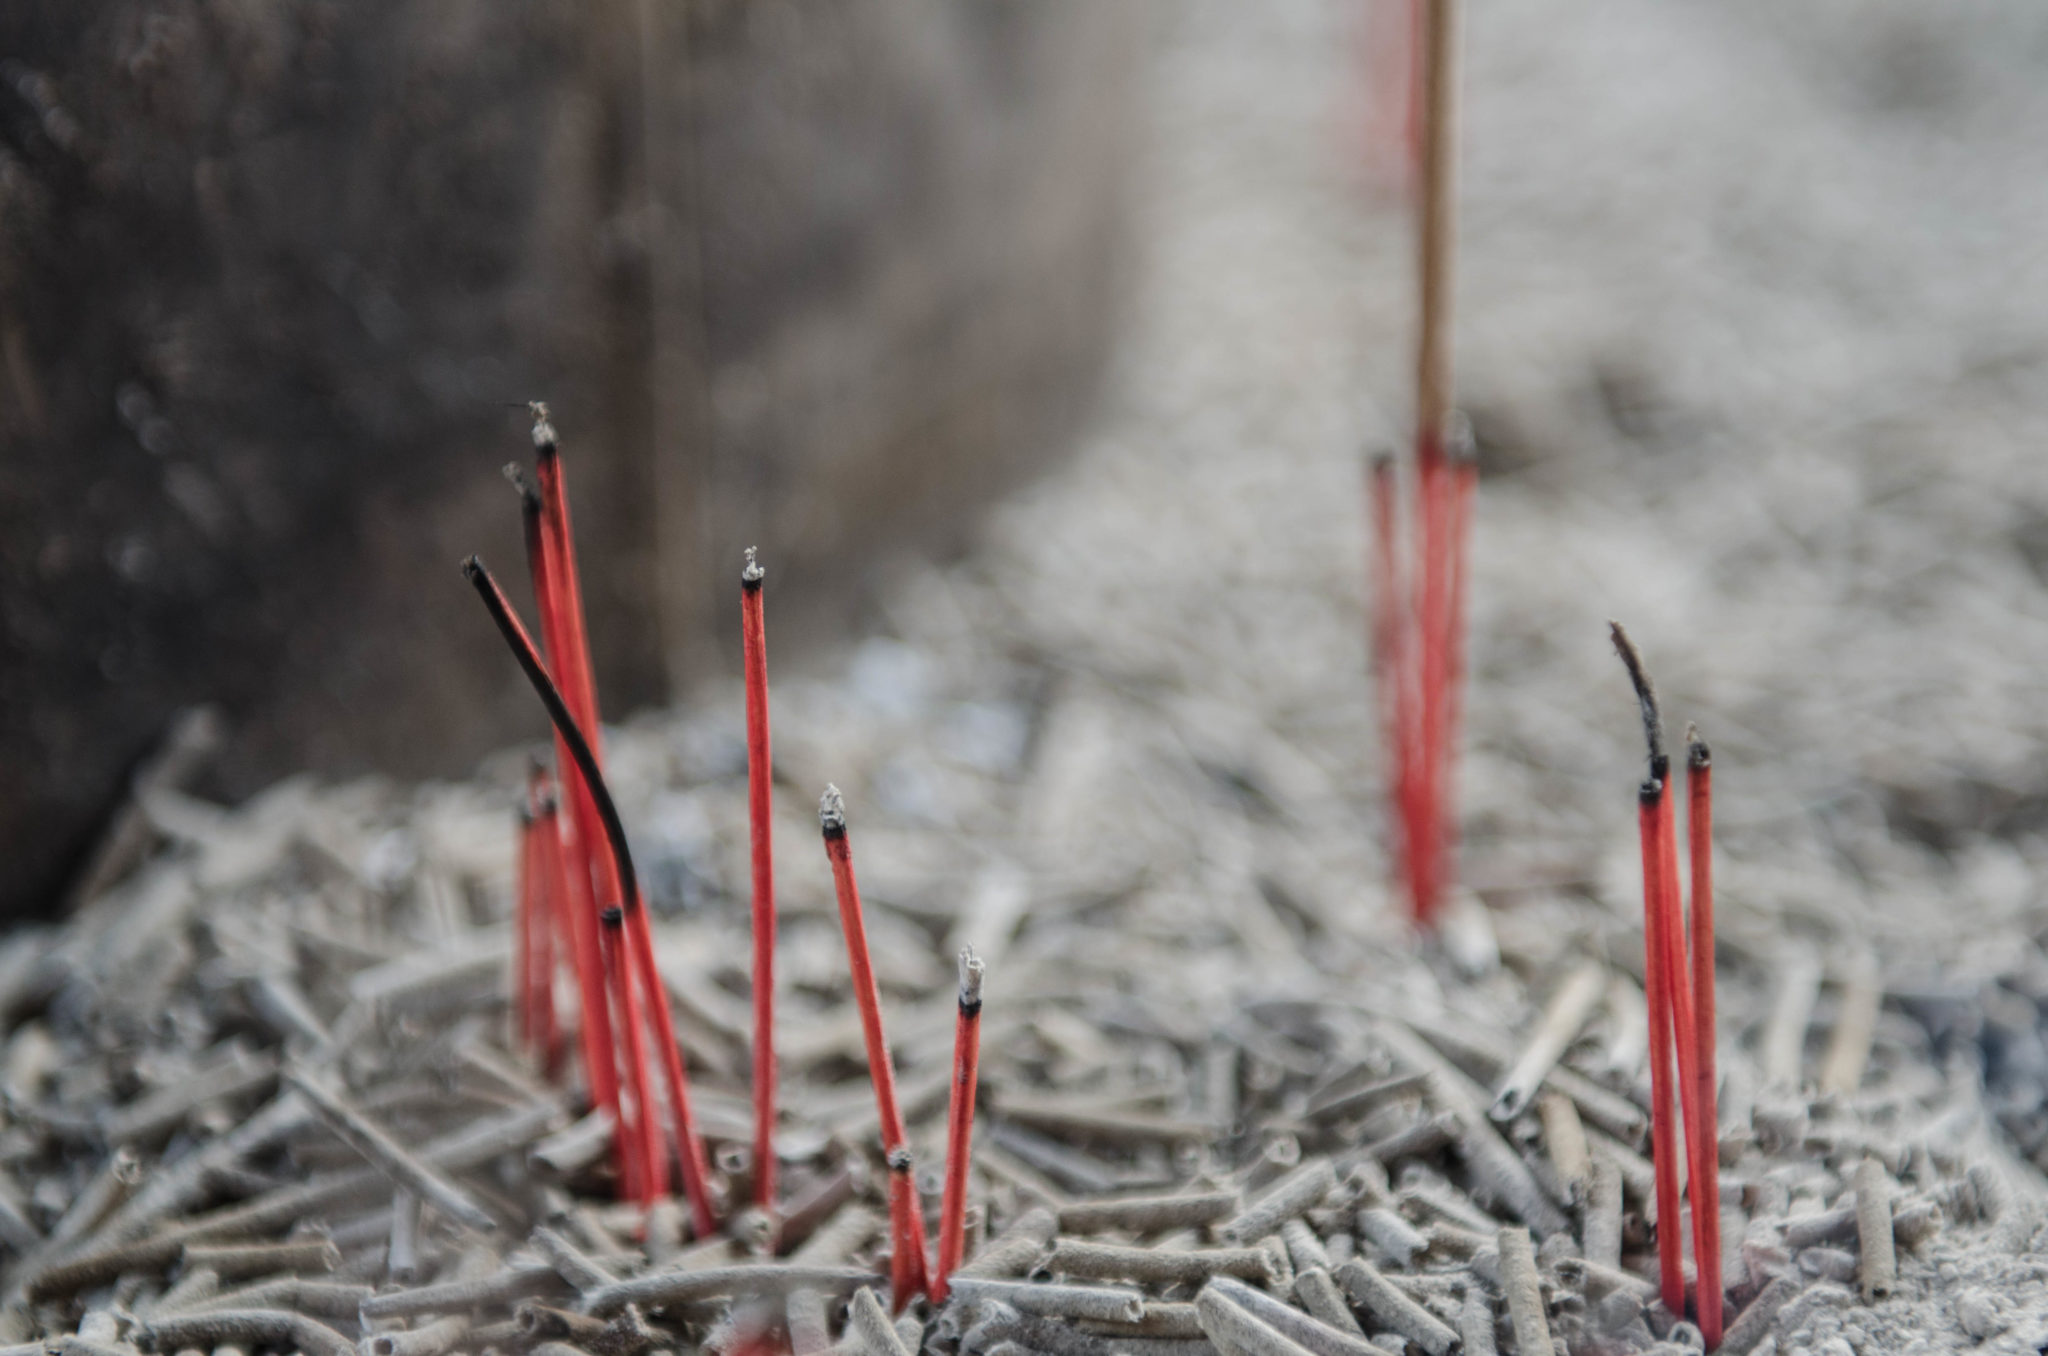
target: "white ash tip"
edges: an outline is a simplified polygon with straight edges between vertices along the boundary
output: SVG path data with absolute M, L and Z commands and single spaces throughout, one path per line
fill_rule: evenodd
M 759 584 L 764 578 L 765 572 L 757 561 L 757 547 L 750 546 L 745 549 L 745 563 L 742 573 L 742 582 L 748 584 Z
M 828 784 L 821 798 L 819 815 L 821 827 L 826 833 L 843 832 L 846 826 L 844 798 L 836 785 Z
M 536 449 L 556 443 L 556 435 L 551 425 L 548 406 L 545 402 L 531 401 L 527 404 L 533 420 L 532 439 Z
M 959 981 L 959 997 L 961 1006 L 971 1008 L 979 1005 L 981 1001 L 985 964 L 971 946 L 962 946 L 958 959 Z

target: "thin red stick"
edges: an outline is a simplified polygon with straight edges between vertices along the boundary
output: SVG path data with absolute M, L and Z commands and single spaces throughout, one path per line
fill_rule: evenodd
M 574 769 L 580 776 L 610 850 L 605 861 L 618 885 L 620 898 L 626 901 L 622 921 L 627 946 L 613 949 L 630 951 L 636 920 L 645 939 L 645 914 L 622 821 L 598 767 L 595 754 L 529 636 L 491 575 L 474 555 L 464 563 L 465 570 L 549 714 L 568 749 Z M 688 1166 L 688 1150 L 695 1142 L 685 1094 L 675 1106 Z M 651 946 L 640 950 L 648 962 L 643 974 L 665 1013 L 666 997 L 651 964 Z M 633 991 L 625 981 L 623 964 L 613 968 L 612 991 L 630 996 Z M 650 1113 L 651 1104 L 642 1100 L 636 1109 L 643 1117 Z M 702 1163 L 700 1143 L 696 1162 Z
M 542 530 L 554 593 L 557 632 L 549 647 L 569 710 L 590 741 L 593 760 L 601 770 L 600 726 L 565 480 L 558 443 L 544 406 L 536 405 L 533 430 Z M 589 790 L 574 777 L 565 777 L 579 841 L 586 845 L 586 867 L 592 872 L 593 896 L 601 909 L 623 906 L 624 888 L 606 855 L 596 850 L 595 813 Z M 619 1052 L 638 1113 L 635 1126 L 655 1127 L 653 1076 L 646 1057 L 645 1032 L 629 1032 Z M 640 1017 L 640 1003 L 631 986 L 640 967 L 638 940 L 630 926 L 623 932 L 621 965 L 607 968 L 606 977 L 619 1021 Z M 625 1142 L 642 1157 L 637 1175 L 640 1191 L 632 1197 L 648 1203 L 666 1191 L 667 1157 L 658 1131 L 625 1136 Z
M 772 769 L 765 647 L 763 572 L 750 546 L 742 574 L 741 603 L 748 771 L 748 795 L 752 877 L 752 981 L 754 1016 L 752 1073 L 755 1120 L 755 1203 L 772 1218 L 776 1202 L 776 1158 L 773 1137 L 777 1116 L 777 1063 L 774 1045 L 774 961 L 777 923 L 775 907 L 772 848 Z
M 820 803 L 821 830 L 834 879 L 841 922 L 848 950 L 853 990 L 860 1014 L 871 1076 L 877 1100 L 881 1139 L 889 1170 L 892 1238 L 892 1302 L 899 1312 L 925 1284 L 925 1231 L 912 1172 L 912 1160 L 896 1094 L 893 1064 L 882 1025 L 879 998 L 850 851 L 843 798 L 836 787 L 828 786 Z
M 936 1265 L 927 1290 L 934 1305 L 943 1303 L 948 1295 L 950 1277 L 960 1267 L 964 1245 L 966 1197 L 978 1079 L 979 1032 L 984 966 L 971 947 L 963 948 L 959 958 L 960 983 L 954 1061 L 954 1077 L 949 1101 L 947 1155 Z
M 1671 1016 L 1666 989 L 1665 949 L 1663 945 L 1661 806 L 1666 788 L 1655 778 L 1643 783 L 1639 791 L 1639 825 L 1644 891 L 1645 983 L 1652 1093 L 1652 1160 L 1655 1174 L 1656 1234 L 1660 1268 L 1660 1297 L 1673 1315 L 1684 1313 L 1684 1287 L 1678 1165 L 1680 1153 L 1671 1085 Z
M 1699 1097 L 1697 1046 L 1691 979 L 1687 966 L 1685 929 L 1678 862 L 1676 820 L 1676 792 L 1668 790 L 1661 803 L 1659 844 L 1663 882 L 1661 894 L 1665 913 L 1663 923 L 1667 993 L 1672 1015 L 1673 1039 L 1679 1073 L 1678 1090 L 1684 1121 L 1685 1150 L 1694 1220 L 1693 1226 L 1697 1271 L 1699 1247 L 1706 1227 L 1700 1193 L 1711 1170 L 1705 1160 L 1716 1151 L 1713 1129 L 1705 1124 Z
M 657 1162 L 665 1168 L 665 1157 L 650 1139 L 649 1131 L 658 1126 L 646 1101 L 646 1081 L 641 1071 L 645 1061 L 644 1032 L 628 969 L 621 914 L 616 907 L 607 907 L 600 912 L 600 943 L 606 978 L 606 988 L 613 1006 L 613 1029 L 625 1036 L 619 1059 L 625 1071 L 617 1133 L 626 1148 L 620 1187 L 625 1200 L 648 1205 L 657 1197 L 652 1184 Z
M 635 883 L 608 872 L 600 858 L 598 878 L 601 897 L 616 898 L 624 912 L 624 935 L 630 970 L 644 995 L 667 1090 L 684 1184 L 698 1237 L 708 1236 L 716 1225 L 709 1192 L 708 1164 L 690 1106 L 687 1072 L 676 1037 L 669 997 L 654 956 L 651 927 Z M 594 736 L 599 728 L 593 672 L 585 628 L 566 486 L 558 445 L 544 406 L 536 405 L 534 435 L 543 527 L 561 604 L 564 662 L 571 673 L 569 695 L 580 724 Z M 633 1062 L 637 1094 L 651 1116 L 654 1105 L 652 1077 L 643 1058 Z M 650 1180 L 665 1184 L 666 1156 L 657 1152 L 658 1163 L 649 1165 Z M 595 814 L 587 796 L 575 801 L 579 822 Z
M 1437 819 L 1433 841 L 1436 898 L 1440 903 L 1453 885 L 1460 830 L 1456 776 L 1462 724 L 1469 544 L 1477 480 L 1477 465 L 1467 446 L 1456 451 L 1449 461 L 1448 554 L 1446 569 L 1449 576 L 1444 639 L 1443 710 L 1438 738 Z
M 1723 1300 L 1718 1175 L 1718 1112 L 1717 1108 L 1714 896 L 1713 892 L 1711 756 L 1707 745 L 1688 729 L 1687 784 L 1691 898 L 1690 938 L 1696 1048 L 1697 1105 L 1704 1145 L 1699 1155 L 1692 1188 L 1695 1221 L 1696 1311 L 1707 1351 L 1719 1347 L 1723 1329 Z
M 563 910 L 567 918 L 582 1017 L 581 1038 L 586 1073 L 593 1102 L 613 1117 L 615 1166 L 624 1182 L 626 1145 L 620 1113 L 620 1094 L 606 978 L 588 860 L 589 841 L 578 831 L 577 794 L 580 780 L 565 736 L 558 724 L 554 734 L 559 783 L 571 799 L 571 813 L 557 816 Z M 558 566 L 550 551 L 539 497 L 514 476 L 521 495 L 529 566 L 543 634 L 551 656 L 559 657 L 567 647 L 561 613 Z

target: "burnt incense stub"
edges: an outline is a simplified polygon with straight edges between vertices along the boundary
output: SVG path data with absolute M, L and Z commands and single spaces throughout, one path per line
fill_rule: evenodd
M 759 563 L 757 556 L 758 547 L 750 546 L 744 549 L 745 562 L 741 576 L 743 587 L 749 589 L 760 589 L 765 576 L 765 571 Z
M 835 785 L 828 784 L 821 798 L 819 814 L 821 829 L 826 838 L 843 837 L 848 829 L 843 795 Z
M 979 1012 L 982 1004 L 981 996 L 985 965 L 970 945 L 959 952 L 959 1009 L 963 1015 L 972 1016 Z

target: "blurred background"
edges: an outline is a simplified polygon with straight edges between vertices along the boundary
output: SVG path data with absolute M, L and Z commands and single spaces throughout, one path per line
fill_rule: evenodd
M 528 695 L 454 571 L 471 549 L 517 577 L 517 512 L 497 467 L 527 453 L 524 399 L 548 399 L 568 455 L 606 712 L 619 716 L 730 682 L 739 547 L 758 543 L 772 573 L 774 662 L 821 666 L 887 705 L 920 682 L 1002 695 L 1022 709 L 1019 779 L 1071 775 L 1044 751 L 1134 739 L 1125 701 L 1221 740 L 1248 721 L 1317 768 L 1350 817 L 1343 880 L 1376 879 L 1377 754 L 1364 675 L 1360 453 L 1403 443 L 1413 298 L 1402 150 L 1407 0 L 772 3 L 764 1 L 20 4 L 0 10 L 0 847 L 0 909 L 43 912 L 64 895 L 180 709 L 215 702 L 224 732 L 202 789 L 235 800 L 291 772 L 452 777 L 538 726 Z M 1959 882 L 1995 904 L 2047 856 L 2048 495 L 2036 450 L 2047 427 L 2048 13 L 2014 0 L 1802 4 L 1468 3 L 1457 362 L 1484 469 L 1476 544 L 1467 875 L 1490 889 L 1579 885 L 1626 866 L 1635 730 L 1602 623 L 1627 620 L 1683 720 L 1701 719 L 1720 755 L 1736 891 L 1774 907 L 1824 880 Z M 954 824 L 871 756 L 890 814 Z M 1046 819 L 1047 842 L 1088 824 L 1072 807 Z

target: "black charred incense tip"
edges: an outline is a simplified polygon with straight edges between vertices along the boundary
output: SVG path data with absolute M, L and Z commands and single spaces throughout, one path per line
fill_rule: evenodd
M 1379 445 L 1367 453 L 1368 467 L 1376 474 L 1393 472 L 1395 463 L 1395 454 L 1391 448 Z
M 766 573 L 757 560 L 757 547 L 750 546 L 745 549 L 745 563 L 741 576 L 743 588 L 760 589 Z
M 557 441 L 555 431 L 551 425 L 548 406 L 544 401 L 529 401 L 528 408 L 533 420 L 532 434 L 533 444 L 537 450 L 553 449 Z
M 913 1166 L 913 1158 L 910 1148 L 900 1145 L 886 1154 L 887 1169 L 892 1173 L 909 1173 Z
M 1610 633 L 1613 644 L 1627 671 L 1638 701 L 1649 756 L 1653 763 L 1664 755 L 1661 717 L 1654 688 L 1635 646 L 1619 621 L 1610 621 Z
M 844 837 L 847 830 L 847 823 L 843 795 L 835 785 L 828 784 L 821 798 L 819 816 L 822 833 L 827 839 Z
M 620 906 L 615 905 L 604 908 L 600 913 L 600 921 L 602 926 L 613 929 L 622 927 L 624 914 Z
M 1696 725 L 1688 724 L 1685 735 L 1687 748 L 1687 767 L 1694 770 L 1705 769 L 1711 766 L 1711 753 L 1707 744 L 1700 738 Z
M 971 1016 L 978 1014 L 982 1005 L 982 985 L 986 966 L 971 946 L 964 946 L 959 953 L 959 1008 L 962 1015 Z
M 503 476 L 519 496 L 524 507 L 537 511 L 540 504 L 538 493 L 528 480 L 520 463 L 516 462 L 507 462 L 502 469 Z
M 1662 780 L 1654 777 L 1640 784 L 1638 792 L 1639 802 L 1644 808 L 1653 808 L 1661 802 L 1664 784 Z

